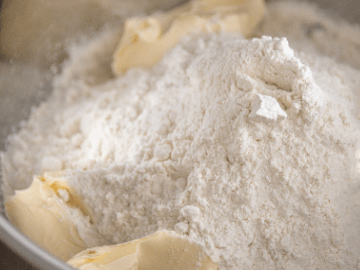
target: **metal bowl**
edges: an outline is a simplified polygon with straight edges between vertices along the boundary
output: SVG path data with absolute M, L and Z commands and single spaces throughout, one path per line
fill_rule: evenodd
M 20 83 L 10 78 L 5 81 L 0 81 L 0 106 L 8 106 L 9 110 L 6 115 L 0 116 L 0 151 L 4 150 L 6 142 L 6 137 L 15 131 L 13 127 L 17 127 L 20 121 L 26 119 L 30 112 L 32 106 L 37 104 L 51 94 L 51 86 L 50 82 L 52 76 L 50 72 L 41 77 L 34 68 L 34 71 L 23 75 L 24 81 L 20 82 L 34 88 L 34 94 L 22 95 L 16 92 L 17 86 Z M 8 252 L 15 252 L 28 262 L 39 269 L 48 270 L 71 270 L 72 268 L 63 262 L 47 252 L 31 241 L 14 227 L 7 219 L 2 211 L 0 211 L 0 240 L 13 251 L 5 251 Z M 335 0 L 307 0 L 316 3 L 322 8 L 328 11 L 334 16 L 342 17 L 350 22 L 360 24 L 360 1 L 356 0 L 345 0 L 341 1 Z M 15 99 L 20 99 L 24 102 L 22 108 L 11 108 L 11 102 Z M 10 75 L 15 72 L 20 71 L 8 60 L 8 69 L 4 72 L 9 72 Z M 22 110 L 20 117 L 12 115 L 14 110 L 18 111 Z M 10 87 L 13 91 L 5 91 Z M 278 0 L 268 0 L 268 2 L 276 1 Z M 0 69 L 0 73 L 5 71 Z M 41 81 L 40 88 L 38 82 Z M 0 194 L 0 201 L 2 199 Z M 176 2 L 182 2 L 182 0 Z M 0 59 L 4 62 L 4 59 Z

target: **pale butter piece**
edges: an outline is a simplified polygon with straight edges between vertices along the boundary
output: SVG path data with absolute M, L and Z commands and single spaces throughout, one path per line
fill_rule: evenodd
M 121 40 L 116 50 L 113 58 L 112 69 L 115 74 L 119 75 L 130 68 L 137 67 L 151 67 L 157 63 L 163 58 L 164 54 L 172 48 L 185 36 L 194 32 L 210 33 L 213 32 L 237 32 L 241 33 L 245 36 L 249 36 L 257 25 L 262 19 L 265 9 L 263 0 L 237 0 L 233 1 L 227 0 L 196 0 L 181 6 L 166 13 L 160 13 L 152 16 L 131 18 L 125 22 L 124 32 Z
M 91 270 L 95 269 L 108 270 L 136 270 L 140 269 L 145 270 L 185 270 L 217 270 L 218 266 L 205 254 L 200 246 L 185 239 L 179 238 L 174 236 L 168 232 L 162 231 L 141 239 L 118 245 L 97 247 L 86 250 L 78 254 L 68 261 L 69 264 L 82 270 Z
M 286 113 L 281 107 L 276 99 L 270 96 L 260 94 L 256 94 L 251 104 L 252 109 L 250 114 L 249 117 L 257 121 L 268 122 L 272 122 L 281 121 L 287 118 L 287 114 Z
M 68 207 L 76 207 L 81 209 L 86 216 L 87 211 L 67 185 L 66 182 L 61 180 L 61 173 L 46 173 L 41 177 L 34 177 L 32 184 L 28 189 L 17 191 L 5 204 L 6 215 L 11 222 L 24 234 L 40 246 L 61 259 L 65 261 L 86 248 L 85 244 L 80 237 L 76 228 L 65 209 Z

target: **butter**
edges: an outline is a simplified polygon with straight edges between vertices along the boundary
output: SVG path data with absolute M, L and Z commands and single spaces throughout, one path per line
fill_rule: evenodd
M 144 238 L 139 239 L 126 243 L 118 245 L 97 247 L 86 250 L 78 254 L 68 261 L 68 264 L 82 270 L 92 270 L 96 269 L 107 270 L 182 270 L 217 270 L 218 266 L 204 253 L 200 246 L 183 239 L 173 236 L 169 232 L 162 231 Z
M 65 181 L 61 179 L 62 173 L 46 173 L 41 177 L 34 177 L 32 184 L 28 189 L 17 191 L 5 204 L 6 214 L 8 218 L 19 230 L 36 243 L 43 248 L 61 259 L 65 261 L 86 248 L 85 244 L 81 239 L 75 226 L 66 210 L 67 207 L 75 207 L 81 210 L 84 215 L 88 214 L 84 206 L 80 203 L 80 199 L 76 197 Z
M 242 33 L 245 37 L 249 36 L 257 25 L 262 19 L 265 9 L 263 0 L 194 0 L 166 13 L 160 13 L 145 17 L 137 17 L 128 19 L 125 23 L 123 36 L 114 54 L 113 58 L 112 69 L 115 74 L 119 75 L 131 68 L 136 67 L 151 67 L 161 60 L 166 52 L 172 48 L 185 36 L 192 33 L 204 33 L 235 32 Z
M 81 200 L 69 186 L 64 178 L 64 172 L 45 173 L 42 177 L 35 176 L 31 185 L 28 189 L 17 191 L 5 204 L 6 215 L 12 223 L 23 233 L 36 243 L 54 255 L 65 261 L 69 264 L 81 270 L 103 269 L 108 270 L 181 270 L 185 269 L 194 270 L 217 270 L 218 266 L 206 255 L 200 246 L 185 239 L 177 237 L 173 233 L 162 231 L 149 236 L 119 245 L 97 247 L 85 250 L 87 248 L 80 236 L 67 210 L 69 208 L 76 208 L 85 216 L 89 216 L 87 209 L 81 202 Z

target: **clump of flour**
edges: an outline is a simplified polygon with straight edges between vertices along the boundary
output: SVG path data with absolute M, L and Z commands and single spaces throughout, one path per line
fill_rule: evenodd
M 360 265 L 360 253 L 358 228 L 360 224 L 356 202 L 360 198 L 359 157 L 359 106 L 358 90 L 360 71 L 325 57 L 316 57 L 319 53 L 313 48 L 306 53 L 291 50 L 287 38 L 273 38 L 268 36 L 247 40 L 237 35 L 218 34 L 184 38 L 160 63 L 150 70 L 132 69 L 123 76 L 99 84 L 89 83 L 88 72 L 77 72 L 81 67 L 80 62 L 70 63 L 55 83 L 56 87 L 51 98 L 36 109 L 17 135 L 13 137 L 7 151 L 2 156 L 3 192 L 6 197 L 12 196 L 14 189 L 24 189 L 30 185 L 33 175 L 49 171 L 66 170 L 66 177 L 71 186 L 82 196 L 91 216 L 91 222 L 78 213 L 73 213 L 81 236 L 89 246 L 119 243 L 142 237 L 161 229 L 171 230 L 203 246 L 208 255 L 224 269 L 358 269 Z M 91 46 L 89 57 L 105 53 L 101 41 L 97 40 Z M 270 7 L 269 20 L 277 14 L 276 10 L 288 6 Z M 280 27 L 286 20 L 277 22 Z

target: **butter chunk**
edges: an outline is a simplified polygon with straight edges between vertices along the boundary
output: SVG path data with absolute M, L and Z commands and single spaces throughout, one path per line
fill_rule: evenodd
M 87 212 L 84 206 L 80 203 L 80 199 L 75 196 L 73 191 L 67 186 L 66 181 L 61 180 L 61 173 L 46 173 L 41 177 L 34 177 L 32 184 L 28 189 L 17 191 L 5 204 L 6 214 L 8 218 L 19 230 L 36 243 L 43 248 L 61 259 L 65 261 L 86 248 L 85 244 L 80 237 L 77 230 L 65 208 L 70 207 L 79 208 L 87 216 Z
M 218 266 L 205 254 L 199 245 L 192 243 L 185 239 L 179 238 L 166 231 L 162 231 L 149 236 L 126 243 L 118 245 L 97 247 L 86 250 L 78 254 L 68 261 L 68 264 L 82 270 L 100 269 L 105 270 L 170 270 L 217 270 Z
M 274 122 L 283 120 L 287 118 L 287 116 L 286 112 L 282 109 L 280 105 L 276 99 L 270 96 L 258 94 L 257 93 L 253 100 L 251 106 L 252 108 L 249 117 L 257 121 L 268 122 Z
M 165 13 L 160 13 L 145 17 L 137 17 L 129 19 L 125 22 L 124 32 L 121 40 L 114 54 L 113 58 L 112 69 L 115 74 L 119 75 L 131 68 L 136 67 L 151 67 L 157 63 L 163 58 L 164 54 L 176 45 L 183 37 L 192 33 L 235 32 L 241 33 L 245 36 L 249 36 L 263 17 L 265 7 L 264 6 L 263 0 L 239 0 L 235 1 L 223 0 L 196 0 Z

